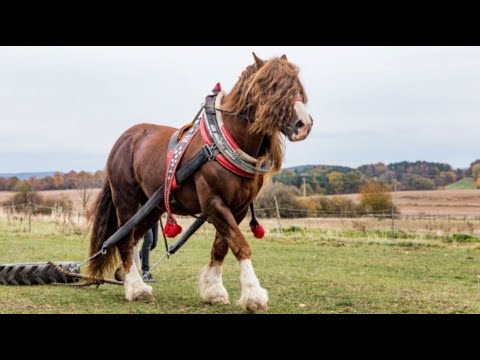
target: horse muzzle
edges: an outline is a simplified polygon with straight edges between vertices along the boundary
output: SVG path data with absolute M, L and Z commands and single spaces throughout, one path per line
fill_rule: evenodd
M 300 101 L 296 101 L 294 107 L 295 112 L 296 116 L 294 121 L 289 124 L 288 129 L 289 130 L 287 134 L 289 140 L 293 142 L 298 141 L 304 140 L 309 134 L 313 125 L 313 119 L 307 111 L 304 103 Z
M 295 123 L 293 127 L 289 125 L 289 131 L 287 136 L 289 140 L 293 142 L 300 141 L 304 140 L 310 133 L 313 125 L 313 119 L 309 114 L 307 120 L 303 119 L 298 119 Z

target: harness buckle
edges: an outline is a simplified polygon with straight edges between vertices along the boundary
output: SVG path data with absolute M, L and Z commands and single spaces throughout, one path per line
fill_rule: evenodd
M 207 155 L 208 161 L 212 161 L 214 159 L 215 155 L 214 156 L 214 151 L 217 147 L 217 145 L 215 144 L 210 145 L 212 146 L 204 145 L 204 149 Z

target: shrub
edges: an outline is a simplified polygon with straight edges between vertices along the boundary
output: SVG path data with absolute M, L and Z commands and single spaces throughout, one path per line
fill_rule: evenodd
M 361 190 L 360 205 L 364 208 L 366 212 L 391 212 L 393 204 L 391 195 L 389 192 L 389 187 L 384 183 L 380 180 L 369 180 L 366 184 L 362 186 Z
M 1 205 L 8 206 L 14 206 L 11 211 L 18 213 L 27 213 L 31 210 L 33 215 L 51 215 L 54 210 L 57 209 L 63 212 L 72 210 L 73 206 L 72 201 L 64 196 L 52 197 L 43 197 L 35 192 L 18 192 L 9 199 L 3 202 Z
M 280 216 L 285 218 L 302 217 L 307 217 L 309 212 L 309 207 L 297 198 L 300 194 L 300 192 L 297 188 L 279 183 L 271 183 L 262 188 L 256 202 L 257 212 L 259 216 L 270 217 L 276 217 L 276 209 L 274 197 L 276 196 L 279 208 L 280 208 Z
M 362 213 L 361 207 L 351 200 L 347 198 L 339 196 L 328 197 L 324 196 L 318 196 L 313 198 L 317 205 L 318 216 L 342 216 L 353 217 L 361 215 Z

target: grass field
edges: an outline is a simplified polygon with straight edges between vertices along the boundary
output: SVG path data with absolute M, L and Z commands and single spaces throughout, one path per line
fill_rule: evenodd
M 447 186 L 446 187 L 447 190 L 457 190 L 472 189 L 476 189 L 476 186 L 473 179 L 474 178 L 470 178 L 466 177 L 468 178 L 464 178 L 454 183 Z
M 427 214 L 444 215 L 448 214 L 453 216 L 468 215 L 480 215 L 480 189 L 466 189 L 460 190 L 439 190 L 417 191 L 400 191 L 391 194 L 401 214 L 406 215 L 423 213 Z M 340 196 L 352 199 L 359 202 L 359 194 L 340 195 Z
M 288 230 L 280 235 L 275 229 L 275 221 L 265 220 L 268 235 L 262 240 L 254 239 L 247 230 L 246 222 L 241 226 L 253 248 L 253 263 L 262 285 L 270 291 L 270 313 L 480 313 L 480 238 L 474 230 L 473 235 L 457 236 L 453 234 L 438 235 L 434 232 L 419 235 L 407 230 L 398 233 L 398 239 L 390 239 L 387 231 L 359 228 L 345 222 L 336 229 L 321 219 L 308 219 L 301 222 L 294 220 L 283 220 L 283 226 Z M 212 225 L 206 225 L 173 257 L 160 265 L 153 273 L 157 281 L 153 286 L 156 303 L 129 302 L 125 301 L 122 287 L 110 285 L 80 289 L 47 285 L 41 286 L 0 286 L 0 313 L 244 313 L 235 303 L 240 294 L 239 274 L 238 267 L 231 253 L 227 257 L 224 270 L 224 283 L 231 297 L 232 305 L 214 306 L 203 304 L 196 291 L 196 281 L 199 270 L 208 262 L 213 235 Z M 80 261 L 87 257 L 88 241 L 84 229 L 64 226 L 48 220 L 36 220 L 30 233 L 23 227 L 0 218 L 0 263 L 7 263 L 58 260 Z M 152 253 L 153 262 L 163 254 L 161 242 L 159 248 Z M 183 218 L 180 222 L 186 227 L 191 220 Z

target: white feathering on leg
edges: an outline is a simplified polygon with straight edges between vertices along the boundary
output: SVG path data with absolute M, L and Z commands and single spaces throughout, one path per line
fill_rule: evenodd
M 124 284 L 125 296 L 128 301 L 137 300 L 148 300 L 150 301 L 154 299 L 152 292 L 152 287 L 144 283 L 140 275 L 136 266 L 135 261 L 133 261 L 130 268 L 126 274 Z
M 268 294 L 267 290 L 261 287 L 258 279 L 256 276 L 250 259 L 239 260 L 240 272 L 241 296 L 237 303 L 248 311 L 255 312 L 266 310 L 268 301 Z
M 143 275 L 140 273 L 141 269 L 141 265 L 140 252 L 139 254 L 140 248 L 138 244 L 133 247 L 133 259 L 136 265 L 136 267 L 140 275 Z
M 199 290 L 201 298 L 205 301 L 213 305 L 222 304 L 229 304 L 229 297 L 227 292 L 222 282 L 222 265 L 212 265 L 214 266 L 206 265 L 202 270 L 199 277 Z

